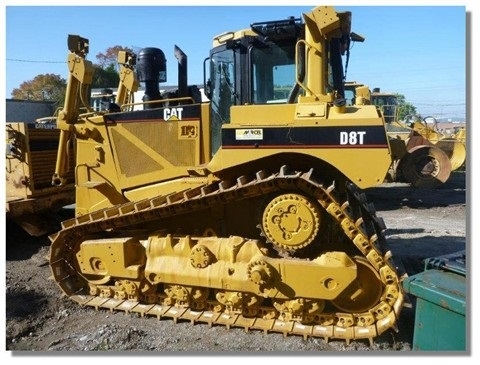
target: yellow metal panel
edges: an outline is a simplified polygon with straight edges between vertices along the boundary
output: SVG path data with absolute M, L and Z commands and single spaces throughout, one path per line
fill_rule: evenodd
M 296 108 L 295 104 L 278 104 L 274 105 L 253 105 L 231 106 L 231 125 L 282 125 L 291 124 L 295 116 Z
M 388 169 L 391 164 L 391 157 L 387 149 L 351 148 L 345 148 L 339 149 L 322 149 L 292 149 L 287 152 L 298 155 L 299 162 L 304 157 L 312 156 L 327 162 L 333 166 L 344 174 L 361 188 L 367 188 L 381 184 L 384 180 Z M 215 157 L 209 165 L 210 168 L 227 168 L 250 162 L 259 159 L 267 157 L 272 155 L 272 151 L 268 149 L 251 149 L 245 150 L 240 153 L 238 149 L 222 149 Z M 354 161 L 362 161 L 355 164 Z
M 309 104 L 299 104 L 296 106 L 296 110 L 295 117 L 299 119 L 304 118 L 316 118 L 325 117 L 326 109 L 326 105 L 322 103 L 323 104 L 316 103 L 313 103 Z
M 175 174 L 175 170 L 181 175 L 185 175 L 186 167 L 198 165 L 200 160 L 200 120 L 189 121 L 172 120 L 170 121 L 123 123 L 118 125 L 110 132 L 112 147 L 115 151 L 114 156 L 118 159 L 117 164 L 121 169 L 118 173 L 118 180 L 122 189 L 126 189 L 136 186 L 159 180 L 164 176 L 170 177 Z

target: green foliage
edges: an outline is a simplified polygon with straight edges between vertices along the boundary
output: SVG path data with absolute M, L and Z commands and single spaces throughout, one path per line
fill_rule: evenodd
M 99 65 L 95 65 L 95 69 L 92 81 L 91 88 L 115 88 L 119 83 L 119 76 L 114 64 L 110 64 L 105 68 L 100 67 Z
M 407 115 L 412 115 L 417 114 L 416 109 L 416 107 L 412 104 L 406 101 L 406 99 L 404 95 L 400 94 L 395 94 L 396 98 L 397 98 L 398 112 L 398 120 L 404 120 Z
M 53 101 L 57 105 L 63 105 L 66 89 L 66 80 L 55 74 L 41 74 L 34 77 L 34 79 L 28 81 L 24 81 L 18 88 L 13 89 L 11 95 L 13 99 L 43 101 Z
M 98 66 L 102 68 L 103 69 L 108 69 L 111 65 L 115 69 L 117 62 L 118 52 L 121 51 L 125 51 L 133 53 L 133 50 L 127 47 L 124 47 L 117 45 L 116 46 L 110 47 L 105 51 L 105 53 L 101 52 L 96 55 L 96 58 L 98 62 Z
M 99 52 L 96 56 L 98 63 L 94 65 L 95 67 L 95 72 L 93 78 L 91 88 L 114 88 L 118 86 L 119 82 L 119 78 L 117 66 L 118 58 L 118 52 L 121 51 L 133 52 L 130 48 L 117 45 L 112 47 L 107 48 L 105 52 Z

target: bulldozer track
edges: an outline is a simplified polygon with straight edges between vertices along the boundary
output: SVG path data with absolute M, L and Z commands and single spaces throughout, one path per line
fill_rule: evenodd
M 254 330 L 281 333 L 285 335 L 300 335 L 305 338 L 318 337 L 325 339 L 341 339 L 347 342 L 357 339 L 368 339 L 372 345 L 374 338 L 391 328 L 395 329 L 404 301 L 400 277 L 395 266 L 391 261 L 384 234 L 385 226 L 382 219 L 378 217 L 372 204 L 368 203 L 364 193 L 351 184 L 347 184 L 346 194 L 340 194 L 333 184 L 326 187 L 316 178 L 313 170 L 306 172 L 291 171 L 284 165 L 278 172 L 268 173 L 262 170 L 251 177 L 243 176 L 232 182 L 219 181 L 170 195 L 123 204 L 74 218 L 62 223 L 62 230 L 51 236 L 50 263 L 53 278 L 68 297 L 83 306 L 148 316 L 201 323 Z M 86 280 L 76 269 L 74 263 L 76 251 L 82 240 L 102 233 L 120 231 L 175 215 L 179 215 L 272 192 L 284 189 L 301 191 L 313 196 L 338 225 L 352 243 L 375 270 L 383 285 L 383 291 L 380 300 L 370 309 L 361 313 L 345 313 L 338 311 L 323 313 L 312 323 L 305 324 L 297 320 L 285 320 L 277 316 L 267 315 L 276 312 L 274 307 L 261 307 L 259 316 L 251 317 L 225 310 L 218 310 L 218 302 L 209 300 L 207 310 L 196 310 L 187 306 L 168 305 L 161 301 L 151 302 L 139 296 L 135 298 L 120 299 L 106 295 L 91 295 Z M 345 200 L 339 201 L 339 196 L 346 196 Z

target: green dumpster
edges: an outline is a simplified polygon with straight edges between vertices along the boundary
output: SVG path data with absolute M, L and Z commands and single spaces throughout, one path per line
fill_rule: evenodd
M 466 351 L 466 283 L 465 250 L 451 254 L 425 260 L 425 271 L 406 278 L 403 282 L 403 287 L 406 292 L 416 297 L 415 320 L 413 343 L 413 350 L 428 351 Z

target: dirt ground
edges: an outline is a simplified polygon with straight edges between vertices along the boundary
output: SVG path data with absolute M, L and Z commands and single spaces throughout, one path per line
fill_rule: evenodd
M 49 241 L 47 237 L 34 238 L 11 226 L 6 230 L 6 331 L 5 346 L 12 360 L 18 360 L 35 352 L 94 351 L 114 351 L 149 352 L 158 355 L 179 354 L 233 354 L 291 353 L 314 355 L 318 352 L 392 351 L 410 352 L 412 348 L 415 302 L 413 297 L 412 308 L 403 309 L 397 331 L 388 331 L 376 339 L 373 346 L 369 346 L 368 341 L 353 341 L 348 345 L 344 342 L 314 338 L 304 339 L 299 336 L 284 336 L 280 334 L 266 334 L 260 331 L 251 331 L 235 328 L 228 330 L 224 327 L 184 322 L 175 323 L 169 319 L 158 320 L 154 317 L 139 317 L 134 315 L 80 307 L 70 300 L 61 296 L 59 288 L 50 278 L 50 270 L 46 258 L 49 248 Z M 469 230 L 465 172 L 454 172 L 447 183 L 434 190 L 414 189 L 405 184 L 385 184 L 366 191 L 368 199 L 375 204 L 378 215 L 385 220 L 387 240 L 394 256 L 401 259 L 409 276 L 423 271 L 423 259 L 460 251 L 466 248 L 466 237 Z M 64 214 L 73 214 L 68 209 Z

